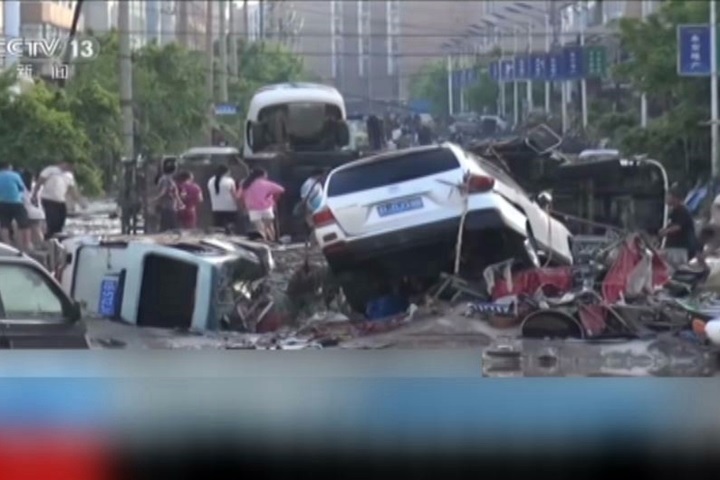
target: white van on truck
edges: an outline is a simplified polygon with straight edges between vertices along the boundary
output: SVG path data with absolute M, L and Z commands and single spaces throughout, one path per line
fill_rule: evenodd
M 245 137 L 243 156 L 248 157 L 266 151 L 275 151 L 282 146 L 288 151 L 332 151 L 341 149 L 349 143 L 345 102 L 338 90 L 331 86 L 308 83 L 286 83 L 266 86 L 258 90 L 252 98 L 248 107 L 244 133 Z M 330 119 L 337 127 L 336 132 L 328 132 L 327 127 Z M 328 133 L 334 134 L 328 139 Z
M 280 235 L 288 235 L 299 240 L 307 238 L 308 233 L 304 218 L 293 213 L 300 200 L 300 186 L 312 175 L 319 170 L 328 172 L 333 168 L 357 159 L 358 153 L 351 145 L 345 102 L 339 91 L 331 86 L 309 83 L 286 83 L 262 87 L 255 94 L 248 105 L 244 131 L 243 162 L 250 168 L 262 168 L 268 172 L 270 178 L 285 187 L 285 194 L 281 197 L 277 207 L 278 229 Z

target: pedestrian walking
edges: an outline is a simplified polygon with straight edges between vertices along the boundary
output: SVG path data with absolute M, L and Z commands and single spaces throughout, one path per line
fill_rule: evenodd
M 176 179 L 179 194 L 183 207 L 179 209 L 177 214 L 179 222 L 181 228 L 186 229 L 197 229 L 197 207 L 202 204 L 204 200 L 201 188 L 195 183 L 193 175 L 188 171 L 182 171 L 177 174 Z
M 212 213 L 212 221 L 214 227 L 225 229 L 227 233 L 235 231 L 238 218 L 238 207 L 236 197 L 237 188 L 235 180 L 230 175 L 229 168 L 225 165 L 221 165 L 216 169 L 215 173 L 209 180 L 207 185 Z
M 665 248 L 671 248 L 682 249 L 686 251 L 688 260 L 694 258 L 698 250 L 698 243 L 693 218 L 684 203 L 684 197 L 678 188 L 672 188 L 668 196 L 667 203 L 671 208 L 668 225 L 659 231 L 658 236 L 666 238 Z
M 79 205 L 85 207 L 86 203 L 80 194 L 72 170 L 72 164 L 68 162 L 62 162 L 57 165 L 49 166 L 42 170 L 34 187 L 31 197 L 31 204 L 41 206 L 45 214 L 46 220 L 46 231 L 45 238 L 49 239 L 63 231 L 67 218 L 68 210 L 67 203 L 69 199 L 75 200 Z M 38 196 L 41 202 L 38 203 Z
M 32 250 L 34 247 L 43 242 L 46 231 L 45 223 L 46 219 L 44 211 L 41 206 L 32 203 L 32 192 L 34 191 L 36 182 L 32 171 L 26 169 L 22 171 L 21 176 L 26 190 L 24 196 L 24 204 L 28 219 L 29 239 L 29 244 L 28 248 Z
M 285 189 L 276 183 L 268 180 L 266 171 L 262 169 L 254 169 L 243 182 L 240 189 L 237 194 L 238 198 L 244 205 L 250 221 L 266 241 L 276 241 L 275 220 L 275 209 L 277 202 L 277 198 L 284 193 Z
M 155 211 L 159 218 L 159 231 L 162 232 L 178 229 L 179 223 L 177 213 L 183 206 L 182 202 L 179 195 L 179 191 L 173 177 L 177 169 L 174 162 L 163 162 L 161 173 L 157 180 L 157 186 L 159 191 L 158 195 L 150 201 L 155 204 Z
M 11 231 L 14 222 L 17 226 L 18 234 L 16 239 L 16 245 L 22 250 L 27 250 L 29 247 L 29 234 L 27 213 L 24 206 L 24 197 L 26 193 L 26 189 L 21 177 L 17 172 L 13 171 L 11 165 L 6 162 L 0 162 L 0 241 L 6 244 L 11 244 Z

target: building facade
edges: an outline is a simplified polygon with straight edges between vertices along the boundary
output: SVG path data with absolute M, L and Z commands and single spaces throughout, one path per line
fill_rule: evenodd
M 302 20 L 298 35 L 298 53 L 304 57 L 306 66 L 324 82 L 334 84 L 341 90 L 349 104 L 362 110 L 373 104 L 374 110 L 409 100 L 410 79 L 426 64 L 442 59 L 446 53 L 442 45 L 452 38 L 460 36 L 464 30 L 480 19 L 482 6 L 489 2 L 471 1 L 445 1 L 441 2 L 397 0 L 355 1 L 323 1 L 294 2 L 297 13 Z

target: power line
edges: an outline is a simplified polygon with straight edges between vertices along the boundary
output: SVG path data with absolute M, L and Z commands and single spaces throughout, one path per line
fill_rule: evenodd
M 397 33 L 393 34 L 383 33 L 362 33 L 354 32 L 333 34 L 326 32 L 302 32 L 295 34 L 289 34 L 290 38 L 382 38 L 441 38 L 467 40 L 487 38 L 505 40 L 517 38 L 527 41 L 528 31 L 521 29 L 515 33 L 509 32 L 501 34 L 475 32 L 469 33 L 457 32 L 419 33 Z M 204 31 L 198 30 L 160 30 L 154 29 L 150 31 L 142 29 L 130 30 L 131 34 L 149 37 L 177 35 L 202 36 L 206 35 Z M 555 35 L 551 30 L 545 31 L 532 30 L 530 37 L 544 39 Z M 612 32 L 586 32 L 585 36 L 602 37 L 617 37 L 620 33 Z M 575 38 L 579 37 L 579 32 L 558 32 L 558 36 L 563 37 Z M 235 37 L 241 39 L 246 38 L 244 33 L 225 34 L 226 37 L 231 39 Z M 92 35 L 84 35 L 95 37 L 100 37 L 111 32 L 101 32 L 93 31 Z M 216 42 L 219 36 L 215 36 Z

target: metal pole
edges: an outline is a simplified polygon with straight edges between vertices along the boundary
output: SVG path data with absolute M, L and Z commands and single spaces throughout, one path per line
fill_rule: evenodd
M 642 92 L 641 97 L 641 128 L 647 128 L 648 120 L 648 112 L 647 97 L 645 92 Z M 642 0 L 641 5 L 641 17 L 644 22 L 648 13 L 648 9 L 647 0 Z
M 507 85 L 503 79 L 502 66 L 502 61 L 505 57 L 505 49 L 503 39 L 503 32 L 499 31 L 497 32 L 501 53 L 501 61 L 499 64 L 499 72 L 500 82 L 499 80 L 500 88 L 501 116 L 504 121 L 507 117 L 507 107 L 506 103 Z
M 545 49 L 548 54 L 551 52 L 550 21 L 550 16 L 549 11 L 545 17 Z M 551 82 L 545 80 L 545 109 L 546 115 L 549 115 L 551 110 Z
M 582 121 L 583 131 L 586 131 L 588 126 L 588 110 L 587 87 L 587 82 L 585 77 L 583 76 L 581 83 L 581 103 Z M 583 5 L 581 24 L 580 39 L 580 43 L 581 47 L 585 47 L 585 23 L 587 11 L 586 7 Z
M 561 80 L 561 111 L 562 133 L 565 134 L 568 129 L 568 104 L 569 84 L 566 80 Z M 564 46 L 565 42 L 565 34 L 560 41 L 561 46 Z
M 513 86 L 513 107 L 514 125 L 517 127 L 519 123 L 519 83 L 516 78 L 515 66 L 513 66 L 514 77 Z M 517 26 L 514 26 L 513 29 L 514 45 L 513 50 L 514 58 L 518 53 L 518 30 Z
M 249 21 L 248 0 L 244 0 L 243 3 L 243 13 L 244 19 L 243 17 L 244 25 L 244 34 L 245 42 L 248 43 L 250 39 Z
M 452 62 L 452 54 L 449 54 L 447 58 L 447 72 L 448 94 L 448 112 L 451 117 L 454 113 L 453 106 L 453 91 L 452 72 L 453 74 L 452 67 L 453 67 Z
M 235 2 L 231 2 L 230 5 L 229 29 L 230 49 L 230 71 L 233 77 L 236 81 L 239 74 L 238 53 L 237 44 L 238 41 L 236 24 L 237 20 L 236 16 L 237 12 L 237 7 Z
M 718 80 L 717 47 L 717 7 L 716 0 L 711 0 L 710 5 L 710 37 L 711 81 L 711 150 L 712 172 L 713 178 L 717 178 L 720 168 L 718 156 L 719 129 L 718 118 L 719 114 L 718 109 Z
M 214 118 L 214 59 L 213 36 L 212 26 L 213 26 L 213 1 L 206 1 L 206 59 L 207 63 L 206 82 L 206 90 L 209 102 L 208 109 L 208 145 L 212 145 L 212 137 Z
M 533 83 L 531 79 L 528 79 L 527 84 L 527 102 L 528 116 L 534 107 L 533 90 Z M 528 62 L 533 49 L 532 44 L 533 34 L 532 25 L 529 21 L 528 24 Z M 530 64 L 529 66 L 531 69 L 532 67 Z
M 219 27 L 220 31 L 218 36 L 220 60 L 220 98 L 222 102 L 228 102 L 228 69 L 227 26 L 226 24 L 227 20 L 226 16 L 228 3 L 224 0 L 220 0 L 218 3 L 220 17 L 219 20 Z
M 126 159 L 131 159 L 135 157 L 134 147 L 134 126 L 133 103 L 132 80 L 132 66 L 130 42 L 130 11 L 128 2 L 119 2 L 118 7 L 119 53 L 120 81 L 120 101 L 122 113 L 123 154 Z

